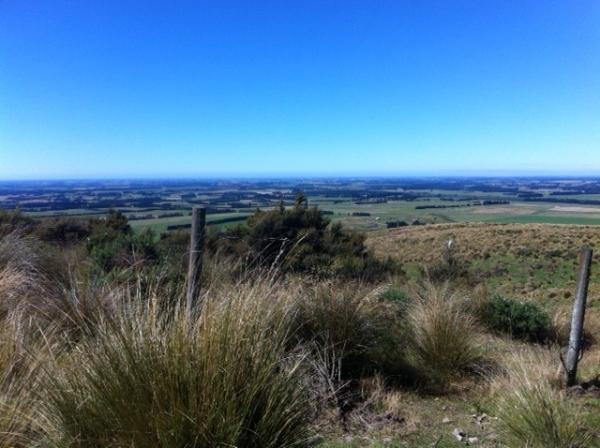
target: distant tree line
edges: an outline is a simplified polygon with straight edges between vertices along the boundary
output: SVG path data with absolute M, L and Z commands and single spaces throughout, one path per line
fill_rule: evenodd
M 482 206 L 501 205 L 510 204 L 510 201 L 506 200 L 482 200 L 477 202 L 464 204 L 460 204 L 444 205 L 443 204 L 437 205 L 423 205 L 415 206 L 415 209 L 441 209 L 454 208 L 469 207 Z

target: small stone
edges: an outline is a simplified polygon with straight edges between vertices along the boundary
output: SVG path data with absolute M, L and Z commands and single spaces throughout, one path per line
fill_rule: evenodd
M 474 444 L 479 442 L 477 441 L 479 441 L 477 437 L 469 437 L 467 440 L 469 444 Z
M 582 395 L 585 393 L 585 389 L 580 385 L 576 385 L 571 387 L 570 386 L 567 390 L 567 393 L 570 395 Z
M 442 421 L 442 423 L 446 424 L 451 422 L 451 419 L 448 417 L 444 417 Z
M 465 440 L 466 436 L 466 434 L 463 430 L 459 428 L 455 428 L 452 433 L 455 438 L 459 441 L 461 441 Z
M 391 437 L 387 437 L 382 440 L 383 444 L 388 445 L 386 444 L 391 444 L 392 440 L 392 438 Z
M 347 443 L 351 443 L 353 440 L 353 436 L 349 435 L 346 435 L 344 438 L 344 442 Z

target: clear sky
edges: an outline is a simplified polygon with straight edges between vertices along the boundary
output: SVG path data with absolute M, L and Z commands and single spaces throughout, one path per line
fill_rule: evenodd
M 303 0 L 249 1 L 0 0 L 0 180 L 22 178 L 279 176 L 300 175 L 544 174 L 600 174 L 600 2 L 596 0 L 351 1 Z

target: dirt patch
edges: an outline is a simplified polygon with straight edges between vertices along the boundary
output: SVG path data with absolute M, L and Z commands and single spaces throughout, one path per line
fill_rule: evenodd
M 559 212 L 590 213 L 596 213 L 600 214 L 600 208 L 589 207 L 573 206 L 556 206 L 549 210 L 555 212 Z
M 522 215 L 527 215 L 532 214 L 535 210 L 534 208 L 518 207 L 494 207 L 486 206 L 472 209 L 472 214 L 482 214 L 505 215 L 513 216 Z

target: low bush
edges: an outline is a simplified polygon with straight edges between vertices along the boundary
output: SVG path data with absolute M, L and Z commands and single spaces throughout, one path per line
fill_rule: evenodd
M 28 234 L 34 231 L 36 223 L 34 219 L 24 214 L 19 210 L 14 211 L 4 210 L 0 210 L 0 238 L 11 233 L 16 232 L 23 234 Z
M 374 281 L 383 279 L 395 270 L 395 264 L 390 260 L 380 261 L 368 249 L 365 244 L 366 234 L 345 229 L 338 223 L 331 223 L 317 207 L 307 207 L 305 198 L 299 194 L 294 207 L 287 209 L 281 204 L 279 208 L 271 211 L 258 211 L 248 218 L 246 225 L 238 226 L 216 235 L 209 235 L 207 245 L 212 251 L 234 256 L 249 261 L 252 265 L 270 268 L 276 265 L 282 272 L 296 272 L 322 278 L 351 278 L 366 281 Z
M 77 244 L 83 241 L 90 236 L 90 231 L 89 221 L 84 219 L 66 218 L 51 218 L 39 220 L 35 233 L 43 241 L 63 246 L 68 246 Z
M 435 283 L 442 283 L 447 282 L 473 284 L 474 282 L 473 276 L 469 270 L 469 266 L 467 262 L 461 259 L 456 256 L 456 242 L 452 239 L 446 243 L 443 249 L 442 257 L 436 262 L 425 268 L 425 273 L 428 279 Z
M 380 296 L 383 301 L 390 302 L 398 305 L 402 308 L 404 308 L 408 305 L 409 297 L 407 293 L 403 290 L 393 286 L 386 289 Z
M 548 314 L 539 306 L 532 302 L 523 302 L 497 295 L 493 295 L 489 300 L 484 310 L 483 320 L 488 327 L 493 330 L 506 333 L 515 338 L 531 341 L 540 342 L 549 337 L 551 320 Z
M 87 248 L 91 258 L 99 268 L 105 272 L 109 272 L 117 268 L 129 268 L 135 266 L 140 266 L 157 261 L 158 255 L 155 244 L 153 232 L 149 229 L 139 234 L 135 234 L 129 225 L 125 216 L 121 212 L 110 211 L 106 219 L 90 220 L 91 234 L 87 241 Z

